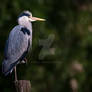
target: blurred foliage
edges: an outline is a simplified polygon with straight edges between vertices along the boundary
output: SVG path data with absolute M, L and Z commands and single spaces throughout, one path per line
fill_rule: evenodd
M 77 80 L 78 89 L 78 92 L 91 92 L 92 82 L 92 53 L 92 4 L 91 0 L 25 0 L 3 0 L 1 1 L 0 2 L 0 66 L 1 66 L 3 59 L 3 54 L 4 50 L 5 42 L 8 37 L 9 33 L 12 29 L 13 27 L 17 25 L 17 17 L 22 11 L 27 10 L 31 11 L 33 15 L 38 17 L 45 18 L 47 22 L 34 22 L 33 25 L 33 39 L 32 50 L 27 57 L 28 59 L 28 64 L 26 65 L 19 65 L 17 66 L 18 78 L 21 79 L 30 80 L 31 82 L 32 88 L 32 92 L 72 92 L 72 88 L 71 87 L 70 82 L 73 78 Z M 6 77 L 3 76 L 1 70 L 0 79 L 0 92 L 14 92 L 15 89 L 13 84 L 14 78 L 13 74 Z M 48 39 L 52 39 L 51 46 L 50 44 L 50 49 L 43 49 L 39 42 L 43 40 L 44 42 Z M 70 69 L 71 66 L 73 62 L 75 62 L 76 60 L 79 64 L 78 63 L 78 67 L 82 67 L 82 72 L 78 69 L 76 73 L 71 73 L 73 72 L 72 68 Z M 46 45 L 50 43 L 48 42 Z M 44 57 L 42 56 L 40 55 L 44 55 Z M 79 65 L 80 63 L 82 66 Z

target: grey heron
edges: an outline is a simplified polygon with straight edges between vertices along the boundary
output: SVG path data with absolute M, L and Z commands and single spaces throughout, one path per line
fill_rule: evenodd
M 26 55 L 29 51 L 32 45 L 32 26 L 31 22 L 39 20 L 37 21 L 45 21 L 45 19 L 43 19 L 35 17 L 32 16 L 31 12 L 27 11 L 23 11 L 18 17 L 18 25 L 14 27 L 10 33 L 7 42 L 6 40 L 5 50 L 4 59 L 2 65 L 2 71 L 5 76 L 6 76 L 10 73 L 15 69 L 15 73 L 16 73 L 16 65 L 20 62 L 24 60 Z M 15 81 L 17 80 L 16 75 L 15 76 Z

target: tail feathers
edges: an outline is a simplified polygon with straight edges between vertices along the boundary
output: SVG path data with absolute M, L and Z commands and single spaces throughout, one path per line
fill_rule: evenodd
M 13 69 L 11 67 L 9 70 L 5 72 L 6 71 L 2 71 L 2 73 L 6 76 L 11 73 L 12 73 Z
M 2 64 L 2 73 L 6 76 L 10 73 L 12 73 L 13 69 L 17 64 L 17 62 L 16 62 L 12 64 L 8 64 L 8 61 L 4 60 Z
M 10 72 L 10 63 L 9 65 L 7 60 L 4 60 L 2 64 L 2 72 L 6 77 Z

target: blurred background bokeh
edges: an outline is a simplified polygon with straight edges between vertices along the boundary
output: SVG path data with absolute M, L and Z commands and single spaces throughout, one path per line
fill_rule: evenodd
M 0 92 L 16 92 L 14 86 L 13 87 L 14 78 L 13 74 L 6 77 L 3 76 L 1 70 L 1 66 L 3 59 L 4 55 L 4 50 L 5 42 L 8 37 L 9 33 L 12 29 L 13 27 L 17 25 L 17 17 L 22 11 L 27 10 L 31 11 L 33 15 L 34 16 L 47 19 L 46 20 L 46 22 L 36 22 L 32 23 L 33 27 L 33 41 L 32 48 L 31 52 L 27 55 L 28 63 L 26 64 L 18 65 L 17 67 L 18 79 L 21 79 L 30 80 L 32 87 L 32 92 L 92 92 L 92 40 L 92 4 L 91 0 L 0 0 Z

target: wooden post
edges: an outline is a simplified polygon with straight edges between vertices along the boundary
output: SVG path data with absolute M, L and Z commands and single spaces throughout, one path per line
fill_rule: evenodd
M 31 92 L 31 85 L 29 80 L 17 80 L 19 81 L 15 82 L 16 91 L 19 92 Z
M 18 80 L 17 77 L 16 65 L 14 69 L 15 77 L 15 87 L 17 92 L 31 92 L 31 85 L 29 80 Z

